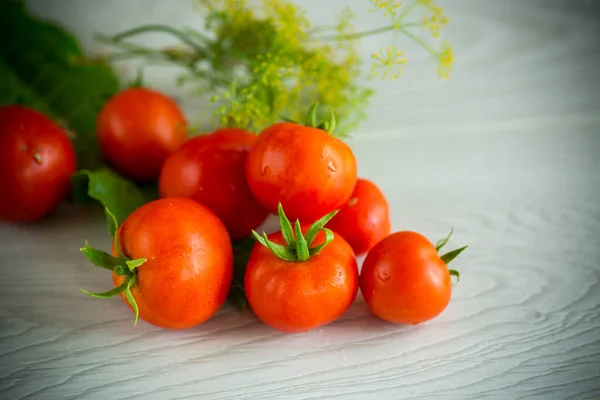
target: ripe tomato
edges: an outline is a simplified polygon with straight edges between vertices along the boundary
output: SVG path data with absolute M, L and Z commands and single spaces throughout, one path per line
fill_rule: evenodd
M 260 242 L 256 243 L 251 252 L 246 271 L 244 285 L 248 302 L 253 311 L 262 322 L 278 330 L 289 333 L 306 331 L 331 322 L 340 317 L 354 301 L 358 288 L 358 270 L 354 254 L 349 244 L 340 235 L 334 235 L 322 249 L 305 260 L 288 261 L 280 258 Z M 268 236 L 268 240 L 279 245 L 288 245 L 289 253 L 293 254 L 294 245 L 285 240 L 283 232 L 278 232 Z M 326 235 L 319 231 L 314 240 L 314 245 L 318 246 L 325 243 Z M 309 226 L 298 227 L 306 236 Z
M 137 282 L 131 291 L 139 309 L 139 317 L 151 324 L 166 328 L 183 329 L 201 324 L 213 315 L 225 301 L 231 284 L 233 272 L 233 256 L 229 237 L 221 221 L 207 208 L 189 199 L 181 198 L 158 199 L 146 204 L 132 213 L 118 229 L 120 247 L 123 254 L 132 259 L 146 258 L 145 262 L 135 269 Z M 116 288 L 125 282 L 126 277 L 113 272 L 113 282 Z M 122 293 L 123 300 L 128 303 L 126 296 Z M 118 255 L 113 249 L 113 255 Z
M 199 136 L 189 140 L 167 158 L 162 168 L 159 180 L 159 190 L 161 197 L 188 197 L 206 206 L 223 221 L 231 237 L 235 239 L 247 236 L 265 220 L 269 212 L 254 199 L 246 181 L 245 166 L 248 151 L 257 136 L 244 130 L 232 129 L 224 129 L 208 135 Z
M 246 174 L 249 186 L 256 199 L 271 212 L 275 212 L 280 201 L 290 218 L 311 222 L 323 215 L 339 208 L 349 199 L 355 186 L 357 178 L 357 165 L 353 152 L 345 143 L 322 130 L 286 122 L 275 124 L 264 130 L 258 137 L 257 141 L 249 153 L 246 166 Z
M 0 221 L 25 222 L 37 220 L 55 208 L 68 193 L 71 175 L 75 172 L 76 164 L 74 149 L 69 139 L 63 131 L 47 117 L 31 109 L 21 106 L 0 106 L 0 185 L 3 189 L 0 199 Z
M 377 186 L 373 183 L 364 179 L 358 179 L 355 189 L 351 197 L 342 207 L 339 212 L 329 223 L 329 228 L 343 236 L 346 241 L 351 245 L 356 254 L 361 254 L 366 252 L 378 242 L 389 234 L 391 229 L 391 225 L 389 213 L 389 207 L 386 198 Z
M 175 102 L 165 95 L 146 88 L 131 88 L 118 93 L 110 99 L 99 114 L 97 124 L 97 131 L 102 153 L 108 162 L 124 175 L 139 181 L 149 181 L 157 178 L 163 162 L 168 155 L 179 147 L 186 139 L 186 122 L 181 111 Z
M 451 252 L 441 257 L 437 254 L 443 243 L 437 248 L 423 236 L 414 232 L 404 231 L 391 234 L 373 247 L 369 252 L 363 264 L 360 279 L 360 288 L 366 303 L 373 314 L 391 323 L 404 324 L 418 324 L 433 318 L 441 313 L 447 306 L 452 295 L 451 274 L 447 267 L 448 263 L 467 247 Z M 457 276 L 457 271 L 451 270 Z

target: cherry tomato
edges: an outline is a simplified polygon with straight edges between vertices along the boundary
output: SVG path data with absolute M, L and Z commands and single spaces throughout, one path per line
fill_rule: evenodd
M 119 226 L 119 240 L 122 253 L 132 259 L 146 258 L 145 262 L 136 269 L 137 282 L 131 291 L 139 309 L 139 317 L 151 324 L 166 328 L 183 329 L 201 324 L 213 315 L 225 301 L 231 284 L 233 272 L 233 258 L 231 245 L 226 229 L 218 218 L 209 210 L 197 202 L 184 198 L 170 198 L 156 200 L 146 204 L 135 211 Z M 126 278 L 113 272 L 113 280 L 115 287 L 121 286 Z M 124 301 L 131 307 L 124 294 L 120 294 Z M 113 256 L 117 254 L 113 249 Z
M 332 241 L 319 252 L 306 261 L 290 261 L 282 260 L 257 241 L 251 252 L 245 275 L 245 289 L 248 302 L 256 316 L 264 323 L 278 330 L 289 333 L 307 331 L 334 321 L 344 313 L 355 299 L 358 288 L 358 271 L 354 254 L 349 244 L 340 235 L 335 235 Z M 274 243 L 282 245 L 286 243 L 280 231 L 267 237 Z M 325 236 L 322 232 L 316 236 L 314 246 L 324 243 Z M 302 231 L 306 233 L 308 226 L 303 226 Z
M 284 122 L 275 124 L 263 131 L 249 153 L 246 166 L 246 175 L 250 189 L 257 200 L 271 212 L 275 212 L 280 201 L 290 218 L 310 222 L 340 207 L 348 201 L 355 187 L 357 178 L 357 166 L 355 157 L 351 150 L 345 143 L 322 130 L 291 123 Z
M 415 232 L 401 231 L 390 235 L 375 245 L 369 252 L 363 264 L 360 279 L 360 288 L 366 303 L 373 314 L 389 322 L 399 324 L 418 324 L 436 317 L 446 308 L 450 300 L 452 291 L 451 276 L 444 258 L 452 259 L 465 248 L 456 250 L 444 256 L 440 257 L 435 246 L 423 236 Z
M 70 187 L 70 179 L 76 168 L 76 161 L 73 147 L 65 132 L 48 118 L 34 110 L 21 106 L 0 106 L 0 184 L 2 191 L 0 198 L 0 221 L 27 222 L 40 219 L 56 207 L 67 194 Z
M 385 197 L 378 187 L 373 183 L 364 179 L 358 179 L 355 189 L 351 197 L 342 207 L 337 215 L 328 224 L 329 228 L 343 236 L 346 241 L 351 245 L 357 255 L 366 252 L 382 239 L 390 234 L 391 226 L 388 203 Z
M 223 221 L 231 237 L 235 239 L 247 236 L 265 220 L 269 212 L 255 200 L 247 184 L 245 173 L 245 165 L 248 152 L 257 135 L 241 130 L 235 129 L 224 129 L 208 135 L 199 136 L 191 139 L 168 157 L 163 165 L 159 180 L 159 190 L 161 197 L 188 197 L 206 206 Z
M 181 111 L 175 102 L 165 95 L 146 88 L 131 88 L 118 93 L 110 99 L 99 114 L 97 124 L 98 137 L 103 155 L 109 163 L 124 175 L 138 181 L 148 181 L 155 180 L 166 157 L 180 146 L 186 139 L 186 122 Z

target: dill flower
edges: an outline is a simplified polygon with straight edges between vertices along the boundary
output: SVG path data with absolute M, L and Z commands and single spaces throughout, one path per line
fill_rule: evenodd
M 399 78 L 403 71 L 403 66 L 406 62 L 406 59 L 402 58 L 403 53 L 397 47 L 388 46 L 385 52 L 381 48 L 378 53 L 374 53 L 372 56 L 373 61 L 371 69 L 371 73 L 375 77 L 379 75 L 384 79 L 388 78 L 392 80 Z

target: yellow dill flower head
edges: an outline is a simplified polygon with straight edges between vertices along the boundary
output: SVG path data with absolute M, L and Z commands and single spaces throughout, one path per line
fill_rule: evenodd
M 373 61 L 371 69 L 371 74 L 375 77 L 380 75 L 384 79 L 389 78 L 390 80 L 394 80 L 400 77 L 403 71 L 403 66 L 407 61 L 402 57 L 403 53 L 395 46 L 388 46 L 386 51 L 380 49 L 378 53 L 374 53 L 371 57 Z
M 371 2 L 375 8 L 370 11 L 374 11 L 383 10 L 386 17 L 391 17 L 395 16 L 397 12 L 401 7 L 402 3 L 397 1 L 375 0 L 371 0 Z
M 440 51 L 438 57 L 438 75 L 444 79 L 448 79 L 453 66 L 454 56 L 453 50 L 451 46 L 448 42 L 443 42 L 440 48 Z
M 432 1 L 426 1 L 424 0 L 419 2 L 431 13 L 424 16 L 423 19 L 423 27 L 431 32 L 432 36 L 436 38 L 440 36 L 440 31 L 449 21 L 448 17 L 444 13 L 443 8 L 435 5 Z

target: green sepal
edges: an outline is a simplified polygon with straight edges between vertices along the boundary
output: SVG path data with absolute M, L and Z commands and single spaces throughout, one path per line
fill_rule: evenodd
M 323 231 L 325 235 L 325 240 L 322 244 L 310 249 L 310 256 L 316 255 L 318 253 L 334 239 L 334 234 L 330 229 L 326 228 L 322 228 L 321 231 Z
M 269 240 L 267 234 L 263 232 L 263 236 L 259 235 L 254 229 L 252 232 L 253 235 L 259 243 L 269 249 L 273 254 L 282 259 L 288 261 L 296 261 L 295 255 L 291 253 L 287 247 L 277 244 Z
M 327 214 L 312 224 L 307 231 L 305 237 L 309 247 L 311 246 L 317 235 L 320 230 L 337 214 L 339 210 L 335 210 Z
M 252 234 L 261 245 L 266 247 L 276 256 L 286 261 L 301 262 L 306 261 L 319 252 L 334 239 L 334 233 L 323 226 L 339 211 L 334 211 L 324 216 L 312 224 L 304 235 L 302 232 L 300 221 L 296 219 L 295 226 L 295 236 L 288 218 L 285 214 L 281 202 L 278 205 L 278 211 L 282 235 L 286 243 L 285 247 L 269 240 L 267 234 L 263 232 L 263 236 L 252 230 Z M 314 241 L 316 236 L 321 229 L 324 232 L 326 237 L 324 243 L 311 249 L 310 247 Z
M 317 112 L 319 105 L 318 101 L 310 107 L 305 124 L 305 125 L 310 127 L 317 128 L 319 124 L 318 125 L 317 118 Z
M 279 116 L 279 117 L 282 121 L 295 124 L 300 124 L 297 121 L 287 117 L 283 116 Z
M 94 265 L 113 271 L 116 275 L 125 277 L 125 282 L 121 285 L 109 291 L 100 293 L 90 292 L 80 288 L 82 292 L 92 297 L 99 298 L 108 298 L 124 292 L 127 300 L 131 305 L 135 314 L 134 325 L 136 325 L 139 317 L 139 310 L 136 302 L 131 292 L 131 288 L 137 283 L 137 277 L 136 268 L 144 264 L 147 260 L 143 258 L 132 260 L 123 254 L 120 250 L 118 232 L 118 223 L 116 218 L 109 208 L 105 206 L 105 212 L 109 229 L 114 235 L 113 239 L 116 251 L 119 255 L 119 257 L 112 256 L 105 252 L 92 248 L 86 240 L 85 247 L 80 249 Z
M 301 226 L 299 220 L 296 220 L 295 226 L 296 236 L 296 254 L 298 261 L 307 261 L 310 257 L 310 253 L 308 245 L 306 240 L 301 230 Z
M 137 280 L 134 276 L 126 281 L 126 285 L 125 294 L 127 301 L 129 302 L 133 309 L 135 317 L 134 318 L 134 327 L 137 323 L 139 318 L 139 309 L 137 304 L 131 292 L 131 288 L 137 283 Z
M 284 260 L 289 261 L 297 261 L 297 260 L 293 253 L 286 247 L 273 242 L 269 240 L 266 233 L 263 233 L 264 238 L 264 242 L 267 248 L 272 252 L 278 257 Z
M 282 203 L 278 203 L 278 214 L 280 227 L 282 235 L 288 246 L 295 246 L 295 240 L 291 224 L 289 220 L 283 211 Z
M 104 210 L 107 221 L 108 228 L 109 234 L 110 234 L 112 238 L 114 238 L 118 231 L 119 224 L 115 216 L 110 210 L 108 207 L 105 207 Z
M 460 275 L 459 271 L 458 271 L 454 269 L 450 269 L 448 270 L 450 275 L 456 277 L 456 282 L 459 282 L 460 280 Z
M 85 246 L 79 250 L 96 266 L 107 269 L 113 271 L 117 266 L 121 266 L 124 262 L 123 258 L 115 257 L 105 252 L 91 247 L 86 239 Z
M 452 228 L 446 238 L 440 239 L 436 244 L 436 251 L 440 252 L 438 251 L 444 246 L 445 246 L 451 237 L 453 233 L 453 229 Z
M 129 269 L 129 270 L 133 272 L 133 270 L 144 264 L 147 260 L 146 258 L 140 258 L 138 259 L 125 261 L 125 263 Z
M 334 111 L 330 109 L 330 119 L 326 123 L 325 129 L 328 133 L 332 134 L 335 130 L 337 126 L 337 117 Z
M 447 265 L 462 252 L 469 246 L 464 246 L 464 247 L 457 249 L 445 254 L 440 257 L 442 260 Z
M 81 291 L 89 296 L 97 298 L 109 298 L 119 294 L 126 290 L 128 284 L 128 280 L 122 284 L 120 286 L 116 287 L 111 290 L 106 292 L 96 293 L 87 291 L 84 289 L 80 288 L 80 292 Z

